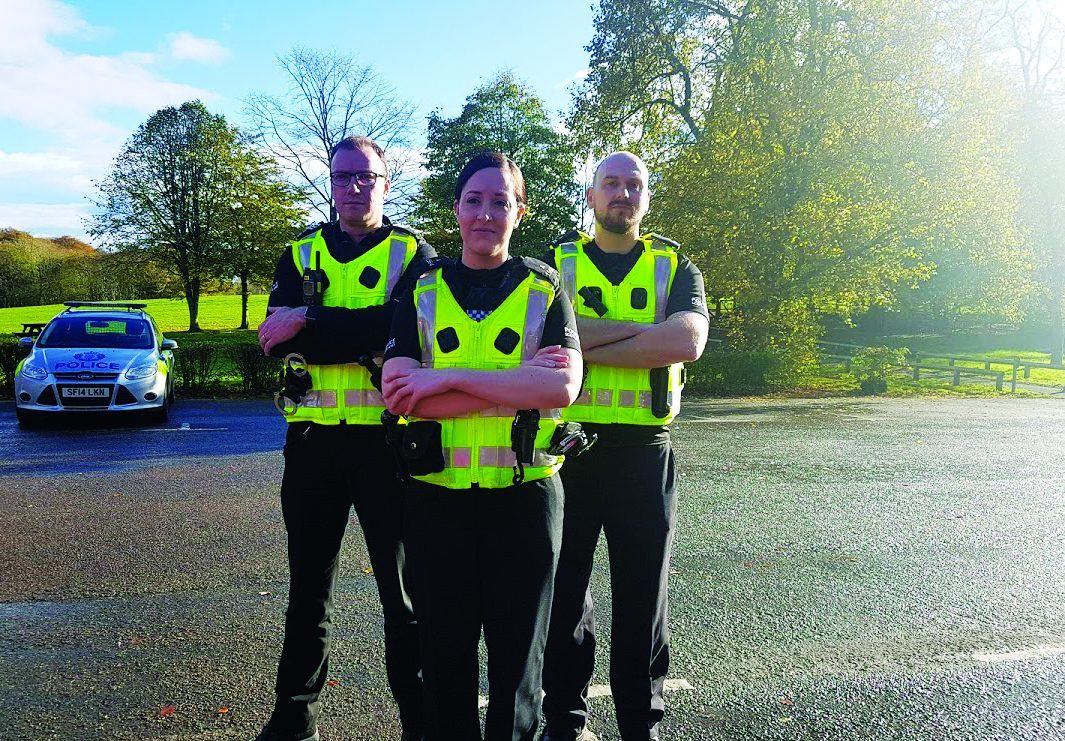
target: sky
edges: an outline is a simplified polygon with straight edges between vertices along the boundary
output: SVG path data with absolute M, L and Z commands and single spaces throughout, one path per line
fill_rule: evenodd
M 237 126 L 246 124 L 244 101 L 252 92 L 281 93 L 286 86 L 276 60 L 297 45 L 352 53 L 361 64 L 368 64 L 418 110 L 420 137 L 424 138 L 424 118 L 434 109 L 455 117 L 469 94 L 500 71 L 509 70 L 530 85 L 552 111 L 562 112 L 569 106 L 571 86 L 585 75 L 593 27 L 590 0 L 540 0 L 536 3 L 505 3 L 474 0 L 446 3 L 418 0 L 327 2 L 313 15 L 299 10 L 293 2 L 193 0 L 171 3 L 128 2 L 123 0 L 0 0 L 0 228 L 12 227 L 41 236 L 73 235 L 88 241 L 83 220 L 91 213 L 92 182 L 104 178 L 114 157 L 139 124 L 160 108 L 196 98 Z

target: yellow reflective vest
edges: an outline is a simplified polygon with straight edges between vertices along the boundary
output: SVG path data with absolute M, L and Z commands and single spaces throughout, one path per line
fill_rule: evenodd
M 388 237 L 357 258 L 347 263 L 338 262 L 330 254 L 320 228 L 312 234 L 292 243 L 292 257 L 300 274 L 307 268 L 320 268 L 327 276 L 327 286 L 322 297 L 323 306 L 357 309 L 384 304 L 417 250 L 417 238 L 403 229 L 394 229 Z M 312 387 L 298 403 L 294 413 L 285 417 L 288 422 L 312 422 L 325 425 L 350 424 L 380 424 L 380 418 L 385 406 L 381 393 L 373 387 L 368 371 L 357 363 L 329 365 L 306 364 Z
M 678 261 L 674 246 L 653 235 L 640 237 L 643 253 L 620 285 L 614 286 L 598 269 L 584 251 L 593 238 L 580 233 L 576 241 L 559 244 L 554 248 L 554 258 L 566 292 L 578 317 L 650 324 L 664 321 L 669 292 L 676 273 Z M 668 414 L 657 418 L 652 412 L 651 369 L 615 367 L 585 362 L 586 376 L 581 394 L 575 402 L 563 412 L 564 419 L 571 421 L 608 424 L 613 423 L 660 426 L 669 424 L 679 411 L 684 367 L 678 362 L 665 370 Z M 592 306 L 605 311 L 601 316 Z
M 551 281 L 531 270 L 501 305 L 479 322 L 472 320 L 458 303 L 442 277 L 442 268 L 426 272 L 419 280 L 414 293 L 423 368 L 513 369 L 534 356 L 539 349 L 548 310 L 555 296 L 555 289 Z M 452 489 L 465 489 L 476 485 L 482 488 L 500 488 L 512 486 L 516 459 L 511 447 L 511 434 L 516 408 L 495 407 L 461 417 L 437 420 L 441 423 L 445 468 L 441 473 L 413 476 L 418 480 Z M 550 477 L 561 467 L 564 458 L 546 453 L 556 428 L 562 423 L 559 409 L 541 409 L 533 463 L 524 467 L 524 482 Z

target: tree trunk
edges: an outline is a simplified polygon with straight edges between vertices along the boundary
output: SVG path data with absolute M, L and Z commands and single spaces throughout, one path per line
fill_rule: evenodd
M 1065 328 L 1062 313 L 1063 287 L 1060 282 L 1056 287 L 1057 289 L 1051 299 L 1050 314 L 1050 345 L 1051 363 L 1061 365 L 1063 358 L 1063 343 L 1065 343 Z
M 198 323 L 198 306 L 200 295 L 200 285 L 198 280 L 191 281 L 186 284 L 186 298 L 189 310 L 189 332 L 200 332 L 202 331 Z
M 242 306 L 241 321 L 239 329 L 248 329 L 248 278 L 247 273 L 240 274 Z

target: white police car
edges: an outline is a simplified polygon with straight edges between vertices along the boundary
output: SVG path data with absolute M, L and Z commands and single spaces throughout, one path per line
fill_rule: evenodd
M 19 341 L 31 347 L 30 353 L 17 366 L 14 387 L 17 419 L 24 426 L 56 415 L 91 412 L 141 413 L 158 422 L 165 422 L 173 397 L 174 341 L 165 339 L 152 318 L 144 311 L 145 303 L 66 302 L 67 309 L 52 319 L 36 338 L 24 337 Z

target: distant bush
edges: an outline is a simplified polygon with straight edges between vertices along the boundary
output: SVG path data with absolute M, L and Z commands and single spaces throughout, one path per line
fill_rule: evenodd
M 892 348 L 885 346 L 865 347 L 853 356 L 851 364 L 852 371 L 857 379 L 862 393 L 868 395 L 885 393 L 887 389 L 887 374 L 892 368 L 906 364 L 909 352 L 907 348 Z
M 222 361 L 224 344 L 215 342 L 179 344 L 179 348 L 176 352 L 176 366 L 182 389 L 187 392 L 202 393 L 207 389 L 209 384 L 216 379 L 216 375 Z
M 247 393 L 272 390 L 280 387 L 280 377 L 282 364 L 279 359 L 266 356 L 257 342 L 237 344 L 228 347 L 228 354 L 239 374 L 243 391 Z
M 686 366 L 688 375 L 686 390 L 717 396 L 744 395 L 762 393 L 779 385 L 778 376 L 781 366 L 781 359 L 778 355 L 764 351 L 722 350 L 710 349 L 705 351 L 699 360 Z
M 0 396 L 7 398 L 12 396 L 16 368 L 20 360 L 28 353 L 28 349 L 21 346 L 15 338 L 1 338 L 0 343 Z

